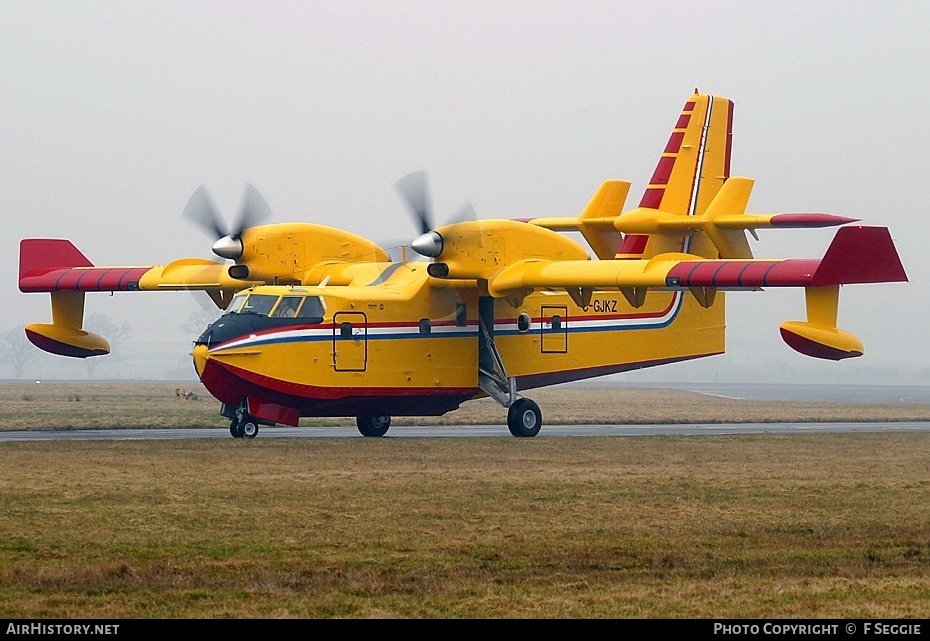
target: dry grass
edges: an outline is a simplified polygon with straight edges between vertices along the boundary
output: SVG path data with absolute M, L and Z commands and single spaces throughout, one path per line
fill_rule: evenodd
M 625 424 L 678 423 L 864 421 L 930 421 L 930 405 L 906 404 L 785 402 L 736 400 L 674 390 L 613 387 L 566 387 L 535 390 L 527 394 L 542 407 L 545 422 L 554 424 L 621 423 Z M 228 423 L 218 415 L 219 405 L 199 383 L 147 382 L 117 383 L 105 382 L 0 383 L 0 429 L 63 429 L 197 427 L 223 427 Z M 395 424 L 506 424 L 506 412 L 489 398 L 464 403 L 460 409 L 441 417 L 396 419 Z M 302 419 L 302 425 L 354 425 L 353 419 Z M 198 400 L 177 399 L 176 389 L 195 392 Z
M 225 439 L 136 442 L 13 442 L 0 445 L 0 618 L 245 618 L 743 618 L 748 617 L 925 618 L 930 609 L 930 433 L 669 437 L 511 438 L 504 429 L 500 438 L 386 439 Z M 533 392 L 550 422 L 629 422 L 811 420 L 927 420 L 927 406 L 748 402 L 664 390 L 565 388 Z M 6 429 L 40 428 L 222 426 L 216 402 L 190 384 L 201 400 L 179 400 L 173 383 L 13 383 L 0 385 L 0 416 Z M 503 424 L 502 410 L 488 401 L 469 402 L 445 421 Z
M 536 618 L 928 617 L 930 605 L 930 433 L 776 436 L 432 439 L 302 439 L 6 443 L 0 449 L 0 617 L 75 617 Z

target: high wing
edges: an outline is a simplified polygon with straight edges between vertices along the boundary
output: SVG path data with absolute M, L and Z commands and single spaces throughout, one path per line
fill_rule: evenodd
M 145 266 L 96 266 L 67 239 L 25 239 L 20 242 L 19 287 L 22 292 L 47 292 L 51 295 L 52 323 L 33 323 L 26 326 L 26 336 L 39 348 L 59 355 L 82 358 L 109 353 L 109 345 L 104 338 L 83 330 L 84 301 L 86 292 L 203 290 L 220 309 L 226 309 L 235 292 L 254 285 L 269 284 L 305 284 L 316 266 L 333 262 L 353 263 L 390 261 L 387 253 L 371 241 L 341 230 L 309 223 L 282 223 L 243 229 L 218 239 L 213 249 L 222 256 L 236 262 L 231 264 L 196 258 L 183 258 L 165 265 Z
M 887 228 L 855 226 L 840 229 L 823 257 L 818 259 L 739 260 L 705 259 L 685 254 L 661 254 L 648 260 L 583 262 L 528 259 L 509 265 L 488 280 L 488 291 L 494 297 L 505 297 L 512 293 L 542 288 L 565 289 L 574 295 L 581 306 L 586 306 L 594 288 L 618 288 L 633 307 L 641 307 L 648 289 L 689 290 L 703 307 L 712 305 L 718 290 L 755 289 L 769 287 L 804 287 L 806 295 L 807 321 L 789 321 L 781 325 L 782 338 L 795 350 L 813 357 L 835 360 L 861 355 L 864 351 L 860 340 L 836 328 L 839 285 L 859 283 L 902 282 L 907 278 Z

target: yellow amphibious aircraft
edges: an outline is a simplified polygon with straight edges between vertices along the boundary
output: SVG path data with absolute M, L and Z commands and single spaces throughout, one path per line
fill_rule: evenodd
M 354 416 L 364 436 L 384 436 L 393 416 L 441 416 L 468 400 L 489 395 L 508 410 L 508 425 L 513 436 L 536 436 L 542 423 L 539 406 L 521 394 L 532 388 L 724 353 L 724 291 L 785 287 L 805 288 L 807 319 L 781 323 L 781 336 L 790 347 L 812 357 L 838 360 L 863 354 L 859 339 L 836 327 L 839 290 L 842 284 L 906 281 L 906 276 L 887 228 L 855 225 L 856 220 L 824 213 L 746 214 L 752 179 L 730 175 L 733 103 L 725 98 L 696 93 L 687 99 L 637 208 L 622 211 L 631 183 L 615 179 L 604 182 L 578 218 L 465 220 L 433 229 L 422 172 L 410 175 L 397 184 L 423 228 L 410 248 L 431 261 L 394 260 L 377 244 L 343 230 L 307 223 L 256 225 L 269 211 L 259 193 L 251 188 L 234 231 L 225 230 L 202 188 L 194 193 L 184 213 L 215 233 L 214 253 L 236 264 L 188 258 L 153 267 L 96 267 L 67 240 L 26 239 L 21 242 L 19 284 L 22 292 L 51 292 L 52 324 L 28 324 L 27 337 L 44 351 L 80 358 L 108 353 L 107 340 L 82 330 L 85 292 L 205 290 L 225 313 L 194 341 L 193 363 L 204 385 L 221 403 L 234 437 L 255 437 L 260 425 L 297 425 L 301 416 Z M 754 259 L 746 234 L 761 228 L 806 228 L 842 225 L 824 256 L 818 259 Z M 589 248 L 560 232 L 579 231 Z

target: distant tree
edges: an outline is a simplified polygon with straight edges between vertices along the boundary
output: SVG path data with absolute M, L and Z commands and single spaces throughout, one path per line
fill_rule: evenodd
M 14 378 L 21 378 L 27 363 L 39 353 L 37 348 L 27 339 L 23 328 L 19 327 L 9 330 L 0 337 L 0 362 L 8 363 L 13 367 Z
M 191 312 L 185 322 L 180 325 L 180 329 L 190 336 L 192 340 L 200 334 L 223 313 L 223 310 L 214 307 L 211 311 L 207 306 L 202 309 L 198 309 Z
M 117 326 L 107 315 L 100 313 L 94 313 L 86 316 L 83 325 L 84 330 L 101 336 L 110 342 L 111 352 L 110 358 L 120 359 L 118 346 L 128 341 L 132 335 L 131 329 L 127 323 Z M 87 368 L 89 377 L 93 378 L 96 370 L 100 363 L 100 357 L 94 357 L 83 359 Z

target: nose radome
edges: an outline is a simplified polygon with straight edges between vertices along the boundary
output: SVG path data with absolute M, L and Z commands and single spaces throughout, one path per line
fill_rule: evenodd
M 195 345 L 192 355 L 195 370 L 199 376 L 202 376 L 208 357 L 208 348 L 205 344 Z

